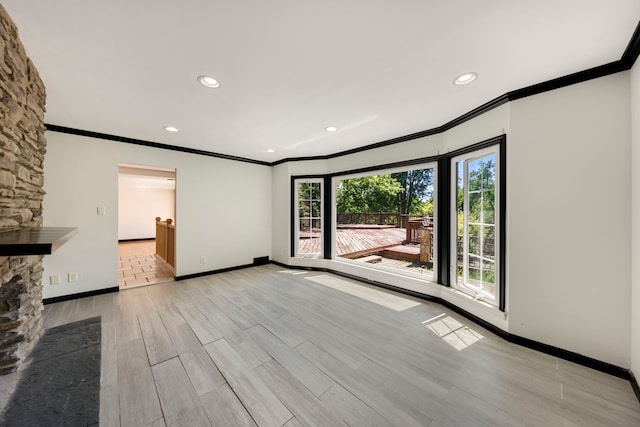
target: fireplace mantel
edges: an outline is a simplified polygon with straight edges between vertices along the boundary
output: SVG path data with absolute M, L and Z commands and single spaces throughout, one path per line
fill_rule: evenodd
M 4 232 L 0 232 L 0 256 L 46 255 L 50 255 L 77 233 L 77 228 L 59 227 L 38 227 L 34 228 L 26 228 Z

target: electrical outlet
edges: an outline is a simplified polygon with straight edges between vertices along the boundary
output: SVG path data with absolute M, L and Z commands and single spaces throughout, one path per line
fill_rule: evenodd
M 201 256 L 200 259 L 200 264 L 204 264 L 205 262 L 205 256 Z
M 58 285 L 62 282 L 61 281 L 60 275 L 51 275 L 50 278 L 50 284 L 53 285 Z
M 78 272 L 69 272 L 68 275 L 68 282 L 77 282 L 78 280 Z

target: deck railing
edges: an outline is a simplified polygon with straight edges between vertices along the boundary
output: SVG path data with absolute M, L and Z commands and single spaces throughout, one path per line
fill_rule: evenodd
M 495 239 L 492 237 L 486 237 L 481 241 L 476 237 L 470 237 L 468 243 L 468 251 L 470 254 L 468 264 L 471 271 L 480 271 L 481 265 L 484 270 L 488 270 L 495 269 Z M 457 239 L 457 267 L 462 268 L 464 264 L 464 260 L 463 256 L 464 252 L 464 237 L 458 234 Z
M 166 262 L 174 268 L 175 268 L 175 225 L 172 224 L 173 222 L 170 218 L 163 222 L 160 217 L 156 217 L 156 254 L 162 258 Z
M 424 217 L 418 217 L 407 214 L 403 214 L 395 212 L 353 212 L 353 213 L 337 212 L 337 225 L 354 224 L 383 225 L 392 225 L 398 228 L 408 228 L 407 226 L 408 222 L 413 220 L 422 221 Z
M 415 244 L 420 243 L 420 229 L 424 226 L 421 219 L 416 220 L 414 219 L 410 219 L 407 224 L 406 231 L 406 243 L 410 243 Z
M 402 224 L 402 214 L 390 212 L 375 212 L 377 213 L 361 212 L 347 213 L 339 212 L 337 215 L 337 224 L 358 224 L 381 225 L 392 225 L 400 228 Z
M 433 229 L 432 222 L 427 219 L 421 219 L 419 220 L 409 220 L 406 229 L 406 239 L 404 244 L 420 244 L 420 262 L 431 262 L 433 258 Z

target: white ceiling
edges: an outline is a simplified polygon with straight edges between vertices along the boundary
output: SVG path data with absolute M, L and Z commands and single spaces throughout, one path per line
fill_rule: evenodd
M 175 186 L 176 174 L 175 169 L 170 169 L 133 164 L 121 163 L 119 166 L 119 187 L 131 187 L 141 189 L 154 189 L 175 190 Z
M 636 0 L 293 0 L 182 0 L 1 0 L 18 27 L 29 56 L 37 66 L 47 89 L 46 123 L 265 161 L 334 153 L 437 127 L 507 92 L 620 59 L 640 18 L 640 1 Z M 454 77 L 469 70 L 480 74 L 473 84 L 462 87 L 452 85 Z M 222 83 L 218 90 L 201 87 L 195 77 L 203 74 L 214 76 Z M 177 126 L 181 132 L 169 133 L 162 128 L 167 125 Z M 333 124 L 339 131 L 330 134 L 323 129 Z
M 141 189 L 152 189 L 171 190 L 175 190 L 175 179 L 163 178 L 152 176 L 145 176 L 134 174 L 119 173 L 119 184 L 120 188 L 127 187 Z

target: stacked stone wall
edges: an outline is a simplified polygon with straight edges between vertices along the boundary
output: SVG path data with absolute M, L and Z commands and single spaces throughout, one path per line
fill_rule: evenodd
M 44 118 L 45 100 L 45 88 L 36 68 L 27 56 L 16 27 L 4 8 L 0 6 L 0 233 L 21 228 L 43 226 L 42 212 L 44 172 L 43 165 L 46 149 Z M 40 336 L 42 328 L 42 256 L 0 256 L 0 374 L 16 371 Z

